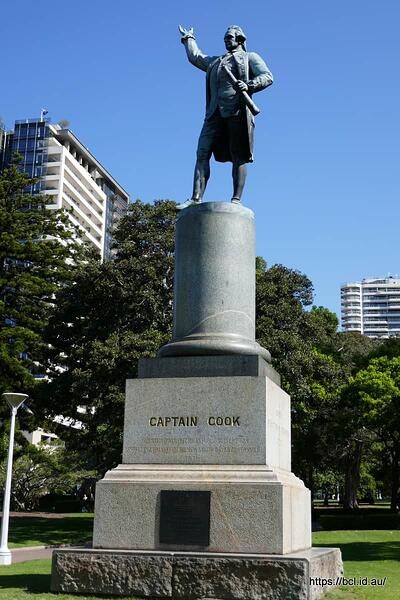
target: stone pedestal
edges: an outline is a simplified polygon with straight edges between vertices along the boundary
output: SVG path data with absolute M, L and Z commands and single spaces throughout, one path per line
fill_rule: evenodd
M 94 548 L 121 549 L 138 549 L 191 550 L 196 551 L 283 554 L 310 547 L 311 543 L 309 493 L 300 480 L 290 473 L 259 466 L 243 466 L 221 465 L 211 467 L 172 465 L 156 465 L 152 468 L 147 465 L 121 465 L 116 469 L 109 472 L 98 487 L 96 498 L 96 514 L 93 543 Z M 164 544 L 160 538 L 161 513 L 160 508 L 161 492 L 166 490 L 187 491 L 210 491 L 209 543 L 204 547 L 189 542 Z
M 236 354 L 261 355 L 267 362 L 271 360 L 270 353 L 255 341 L 255 236 L 254 213 L 249 209 L 237 204 L 217 202 L 209 202 L 190 206 L 179 214 L 176 225 L 175 248 L 174 304 L 173 340 L 159 350 L 159 356 L 212 355 Z
M 160 503 L 162 490 L 173 490 L 185 492 L 210 491 L 209 545 L 200 548 L 188 542 L 183 549 L 204 550 L 215 552 L 253 552 L 283 554 L 311 547 L 310 495 L 302 482 L 291 473 L 290 456 L 290 397 L 267 376 L 248 376 L 243 374 L 235 377 L 193 377 L 147 378 L 128 381 L 126 393 L 123 464 L 107 474 L 96 488 L 96 514 L 93 543 L 95 548 L 134 549 L 179 549 L 176 544 L 164 544 L 160 538 Z M 246 373 L 247 364 L 242 366 L 242 373 Z M 202 358 L 196 360 L 200 370 Z M 160 363 L 165 359 L 154 359 Z
M 318 598 L 323 588 L 313 588 L 309 577 L 334 578 L 341 570 L 340 551 L 311 550 L 311 512 L 309 491 L 291 471 L 290 398 L 280 387 L 280 377 L 269 363 L 270 353 L 255 342 L 255 245 L 253 212 L 233 204 L 210 203 L 187 207 L 179 216 L 176 233 L 174 320 L 173 340 L 159 351 L 160 358 L 139 361 L 139 379 L 127 381 L 122 465 L 111 471 L 97 484 L 93 550 L 80 552 L 57 551 L 54 555 L 52 589 L 56 591 L 125 595 L 134 594 L 150 598 L 236 599 L 246 600 Z
M 316 548 L 283 556 L 276 555 L 191 553 L 175 552 L 137 552 L 133 551 L 60 549 L 53 552 L 53 563 L 51 587 L 52 591 L 68 593 L 130 595 L 155 599 L 190 600 L 316 600 L 337 583 L 342 573 L 340 550 L 333 548 Z

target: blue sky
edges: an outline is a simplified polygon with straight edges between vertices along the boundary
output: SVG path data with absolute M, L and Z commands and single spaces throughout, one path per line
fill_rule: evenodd
M 199 46 L 210 55 L 224 53 L 223 36 L 228 24 L 240 24 L 248 36 L 248 48 L 262 55 L 275 77 L 274 85 L 255 97 L 263 112 L 256 119 L 255 162 L 250 167 L 243 202 L 255 211 L 257 227 L 257 251 L 269 264 L 280 263 L 308 274 L 315 286 L 316 303 L 340 312 L 339 284 L 365 277 L 399 273 L 400 131 L 399 25 L 400 3 L 396 0 L 321 0 L 185 1 L 88 0 L 82 1 L 16 0 L 2 5 L 0 113 L 9 129 L 17 119 L 37 116 L 45 106 L 54 122 L 66 117 L 75 133 L 133 197 L 149 202 L 163 197 L 181 201 L 190 196 L 196 144 L 204 113 L 204 74 L 187 62 L 177 29 L 178 23 L 194 27 Z M 229 200 L 231 192 L 230 164 L 214 163 L 205 201 Z

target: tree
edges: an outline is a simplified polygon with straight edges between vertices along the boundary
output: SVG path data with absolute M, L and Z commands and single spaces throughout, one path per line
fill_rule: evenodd
M 313 492 L 315 470 L 328 462 L 332 447 L 330 431 L 335 412 L 338 386 L 342 381 L 342 370 L 332 356 L 337 345 L 337 316 L 322 307 L 315 307 L 311 310 L 306 310 L 313 302 L 313 288 L 311 282 L 306 275 L 277 264 L 267 270 L 265 260 L 258 258 L 256 268 L 257 285 L 256 290 L 256 334 L 259 342 L 271 351 L 273 364 L 282 376 L 282 386 L 292 397 L 293 460 L 295 469 L 304 479 Z
M 62 445 L 49 449 L 25 443 L 22 447 L 17 447 L 13 464 L 13 470 L 11 494 L 12 505 L 18 510 L 27 511 L 37 509 L 40 498 L 49 493 L 64 494 L 72 492 L 81 481 L 93 473 L 80 467 L 80 460 L 75 452 L 66 451 Z M 0 487 L 3 487 L 5 478 L 5 461 L 0 467 Z
M 354 415 L 353 419 L 374 435 L 383 445 L 391 465 L 391 510 L 395 512 L 397 508 L 400 480 L 400 357 L 384 357 L 371 359 L 367 368 L 361 370 L 354 376 L 343 390 L 343 408 Z
M 274 265 L 268 269 L 264 260 L 258 257 L 256 265 L 256 336 L 261 345 L 265 346 L 271 352 L 273 365 L 277 367 L 282 377 L 284 386 L 288 393 L 293 393 L 301 387 L 307 372 L 311 371 L 310 346 L 310 325 L 305 307 L 311 305 L 313 297 L 313 290 L 311 281 L 303 274 L 280 265 Z
M 45 348 L 42 333 L 48 322 L 54 308 L 54 294 L 67 282 L 72 280 L 76 263 L 82 258 L 83 247 L 73 238 L 78 234 L 70 225 L 66 212 L 59 210 L 48 210 L 45 205 L 46 197 L 42 195 L 31 196 L 23 193 L 27 186 L 36 181 L 19 171 L 17 158 L 0 176 L 0 278 L 0 392 L 12 390 L 32 393 L 35 382 L 35 370 L 43 372 L 40 365 Z
M 335 347 L 331 348 L 331 355 L 341 370 L 341 377 L 336 392 L 336 406 L 330 426 L 331 447 L 336 467 L 340 469 L 343 475 L 343 489 L 342 500 L 344 508 L 350 510 L 358 508 L 358 495 L 361 479 L 361 470 L 365 466 L 363 462 L 367 459 L 365 451 L 370 441 L 370 435 L 363 428 L 351 406 L 345 409 L 341 402 L 340 389 L 347 384 L 350 377 L 356 374 L 359 369 L 367 365 L 371 354 L 377 346 L 378 342 L 358 333 L 337 332 Z
M 70 121 L 67 119 L 63 118 L 58 121 L 58 125 L 63 129 L 65 129 L 69 128 L 70 124 Z
M 54 365 L 63 365 L 63 373 L 53 370 L 50 382 L 42 386 L 37 400 L 40 418 L 48 418 L 47 426 L 61 436 L 69 448 L 78 448 L 85 460 L 95 468 L 100 476 L 119 462 L 121 452 L 125 380 L 137 376 L 137 361 L 140 356 L 152 356 L 170 336 L 172 317 L 172 300 L 175 203 L 168 201 L 157 201 L 151 206 L 138 201 L 129 206 L 128 213 L 121 221 L 114 235 L 116 255 L 114 259 L 103 263 L 91 262 L 81 266 L 75 276 L 74 282 L 60 289 L 57 295 L 57 307 L 47 327 L 45 338 L 49 345 L 48 370 Z M 66 428 L 51 421 L 59 413 L 80 425 L 80 429 Z M 78 412 L 83 405 L 86 411 Z

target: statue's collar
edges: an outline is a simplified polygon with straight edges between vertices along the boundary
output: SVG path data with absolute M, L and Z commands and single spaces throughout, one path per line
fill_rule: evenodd
M 244 54 L 246 52 L 240 47 L 239 47 L 230 52 L 228 52 L 223 56 L 226 57 L 235 55 L 236 56 L 240 54 Z

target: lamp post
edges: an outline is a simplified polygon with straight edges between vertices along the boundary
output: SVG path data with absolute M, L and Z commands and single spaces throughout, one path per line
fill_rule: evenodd
M 1 532 L 0 551 L 0 565 L 10 565 L 12 561 L 11 553 L 8 547 L 8 539 L 9 517 L 12 473 L 13 451 L 14 442 L 15 420 L 18 409 L 21 405 L 28 397 L 28 395 L 21 393 L 3 393 L 2 395 L 10 407 L 11 413 L 11 420 L 9 440 L 9 446 L 7 464 L 7 470 L 5 486 L 4 490 L 3 509 Z

